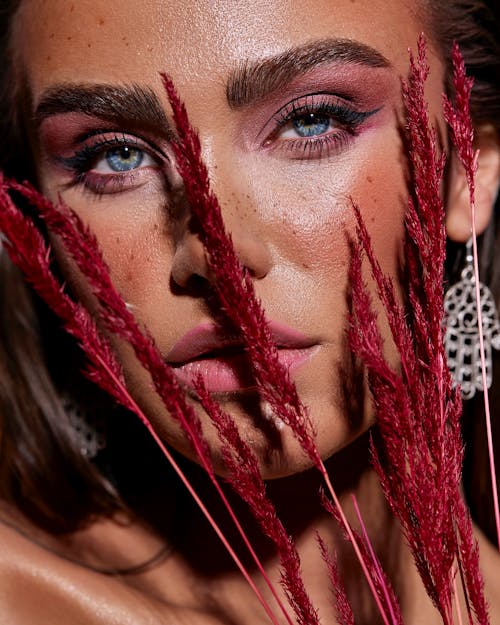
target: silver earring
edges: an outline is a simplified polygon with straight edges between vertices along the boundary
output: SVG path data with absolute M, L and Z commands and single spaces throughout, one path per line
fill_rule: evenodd
M 76 402 L 68 396 L 64 396 L 62 399 L 63 406 L 72 428 L 75 442 L 83 456 L 89 459 L 95 458 L 99 452 L 106 447 L 107 441 L 105 424 L 103 418 L 98 416 L 93 415 L 91 419 L 86 411 Z
M 483 391 L 477 309 L 476 304 L 476 290 L 473 263 L 472 239 L 468 240 L 466 247 L 465 266 L 461 273 L 461 279 L 446 292 L 444 299 L 445 323 L 445 349 L 447 354 L 448 364 L 453 378 L 456 384 L 460 385 L 463 399 L 470 399 L 475 395 L 476 390 Z M 492 348 L 500 350 L 500 324 L 493 296 L 489 288 L 480 282 L 479 285 L 485 356 L 487 388 L 490 388 L 492 381 Z

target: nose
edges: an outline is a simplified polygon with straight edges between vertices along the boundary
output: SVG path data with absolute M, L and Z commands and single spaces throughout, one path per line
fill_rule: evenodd
M 210 267 L 209 258 L 209 252 L 204 247 L 196 231 L 187 223 L 176 242 L 171 271 L 172 280 L 180 287 L 185 288 L 200 278 L 210 283 L 214 282 L 213 273 Z M 269 273 L 273 264 L 271 252 L 263 238 L 248 224 L 234 223 L 226 224 L 226 228 L 230 234 L 237 255 L 241 263 L 249 272 L 254 279 L 262 279 Z

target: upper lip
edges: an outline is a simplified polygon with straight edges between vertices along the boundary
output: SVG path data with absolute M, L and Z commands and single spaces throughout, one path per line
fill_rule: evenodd
M 221 327 L 211 322 L 203 322 L 186 332 L 173 346 L 166 356 L 166 361 L 172 364 L 181 364 L 205 356 L 215 356 L 217 352 L 232 348 L 244 348 L 244 343 L 239 335 L 228 335 Z M 278 348 L 301 349 L 313 346 L 317 342 L 307 337 L 298 331 L 282 323 L 271 321 L 269 327 L 273 341 Z

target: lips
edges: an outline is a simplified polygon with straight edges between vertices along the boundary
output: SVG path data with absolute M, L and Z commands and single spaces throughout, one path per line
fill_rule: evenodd
M 225 335 L 218 326 L 212 323 L 202 323 L 189 331 L 175 344 L 166 357 L 167 362 L 172 365 L 177 377 L 182 384 L 192 388 L 195 380 L 200 374 L 209 392 L 233 392 L 252 389 L 255 383 L 250 371 L 249 361 L 239 337 Z M 272 321 L 270 327 L 272 337 L 278 349 L 278 361 L 292 373 L 312 356 L 316 350 L 317 343 L 292 328 Z

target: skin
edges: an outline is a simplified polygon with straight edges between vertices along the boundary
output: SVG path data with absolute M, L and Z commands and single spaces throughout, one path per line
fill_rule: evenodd
M 360 405 L 347 420 L 342 374 L 350 365 L 345 343 L 346 278 L 349 254 L 346 233 L 354 231 L 350 196 L 362 207 L 383 267 L 394 272 L 407 193 L 399 123 L 401 116 L 400 79 L 407 70 L 407 45 L 415 41 L 422 26 L 404 2 L 385 23 L 383 3 L 342 3 L 332 12 L 326 2 L 293 8 L 277 3 L 260 7 L 257 12 L 240 2 L 220 10 L 212 2 L 198 3 L 193 15 L 178 3 L 127 3 L 126 20 L 117 20 L 111 8 L 59 3 L 33 8 L 36 3 L 26 2 L 18 24 L 23 33 L 19 56 L 35 108 L 49 88 L 78 78 L 78 83 L 137 84 L 149 87 L 165 102 L 158 71 L 166 70 L 178 87 L 193 124 L 199 131 L 206 163 L 239 257 L 255 277 L 255 289 L 269 317 L 305 334 L 319 349 L 294 377 L 301 397 L 310 408 L 321 453 L 326 459 L 372 423 Z M 201 243 L 188 228 L 185 209 L 176 207 L 164 186 L 180 187 L 174 166 L 166 163 L 166 176 L 151 167 L 138 170 L 134 183 L 115 194 L 111 182 L 100 197 L 78 184 L 69 187 L 71 175 L 56 159 L 71 156 L 79 146 L 74 137 L 103 122 L 66 114 L 45 119 L 35 136 L 40 187 L 53 200 L 60 194 L 97 236 L 117 287 L 166 356 L 183 334 L 211 318 L 203 298 L 187 286 L 194 275 L 211 282 Z M 390 68 L 375 68 L 339 63 L 322 64 L 305 75 L 295 75 L 289 84 L 261 102 L 231 111 L 225 99 L 225 86 L 232 71 L 239 66 L 284 52 L 290 47 L 334 36 L 356 40 L 373 47 L 388 59 Z M 305 141 L 291 150 L 293 133 L 290 123 L 278 133 L 273 118 L 283 107 L 302 104 L 306 95 L 319 92 L 333 95 L 320 96 L 321 101 L 336 102 L 340 92 L 353 100 L 353 110 L 372 113 L 353 134 L 338 128 L 339 144 L 308 154 Z M 303 469 L 307 462 L 289 432 L 282 432 L 277 450 L 269 454 L 270 443 L 253 411 L 249 416 L 239 395 L 222 398 L 261 457 L 266 477 L 276 477 Z M 184 454 L 191 454 L 184 438 L 148 387 L 144 373 L 123 346 L 118 347 L 135 394 L 169 442 Z M 168 142 L 143 128 L 116 127 L 132 138 L 146 135 L 154 146 L 171 156 Z M 433 57 L 434 77 L 429 86 L 430 100 L 439 106 L 441 66 Z M 29 42 L 36 39 L 40 52 L 33 59 Z M 160 20 L 164 27 L 151 33 L 151 20 Z M 217 450 L 217 442 L 207 423 L 209 441 Z M 108 41 L 120 42 L 111 54 Z M 366 23 L 381 24 L 366 33 Z
M 390 521 L 374 477 L 366 463 L 366 432 L 374 420 L 359 388 L 356 405 L 344 397 L 345 371 L 352 366 L 345 345 L 345 299 L 349 253 L 346 234 L 354 232 L 350 196 L 360 205 L 383 269 L 395 274 L 407 194 L 405 157 L 400 132 L 402 113 L 400 81 L 407 71 L 407 45 L 414 45 L 423 25 L 411 2 L 379 0 L 309 0 L 300 4 L 271 0 L 248 3 L 199 0 L 187 11 L 183 2 L 159 0 L 121 1 L 119 11 L 107 1 L 24 0 L 14 26 L 17 68 L 29 89 L 33 111 L 53 86 L 78 80 L 78 84 L 139 85 L 152 89 L 170 115 L 158 72 L 167 71 L 175 83 L 201 139 L 203 155 L 238 254 L 251 273 L 268 316 L 305 334 L 318 348 L 294 378 L 302 400 L 309 406 L 321 454 L 339 477 L 339 491 L 354 489 L 365 510 L 369 529 L 385 567 L 398 577 L 397 585 L 407 623 L 440 622 L 413 571 L 398 530 Z M 212 279 L 200 241 L 191 230 L 167 135 L 136 125 L 109 126 L 100 119 L 66 113 L 47 117 L 32 133 L 40 188 L 54 201 L 60 195 L 95 232 L 119 290 L 151 333 L 165 357 L 183 334 L 211 317 L 200 291 L 192 290 L 193 276 L 205 287 Z M 202 520 L 193 513 L 184 541 L 175 555 L 148 575 L 105 585 L 92 575 L 52 561 L 51 565 L 97 597 L 101 592 L 117 620 L 122 614 L 135 615 L 137 622 L 228 623 L 265 622 L 265 616 L 240 577 L 227 566 L 218 546 L 208 535 Z M 269 437 L 256 408 L 248 410 L 247 392 L 219 396 L 259 456 L 265 477 L 277 479 L 270 492 L 293 529 L 315 603 L 332 620 L 327 580 L 315 572 L 321 564 L 315 546 L 315 528 L 323 530 L 329 544 L 340 549 L 340 561 L 361 623 L 378 623 L 374 609 L 356 583 L 357 570 L 316 502 L 317 478 L 309 472 L 297 475 L 309 465 L 289 432 Z M 226 82 L 236 68 L 330 36 L 354 40 L 370 46 L 389 61 L 386 68 L 334 61 L 294 76 L 284 87 L 245 107 L 231 109 L 226 100 Z M 99 135 L 108 140 L 118 134 L 140 139 L 154 157 L 116 188 L 108 181 L 102 194 L 95 193 L 104 159 L 95 159 L 87 190 L 59 162 L 82 147 L 78 135 L 97 128 L 109 130 Z M 318 91 L 324 100 L 338 102 L 340 93 L 354 110 L 371 113 L 353 132 L 338 124 L 326 133 L 342 140 L 316 152 L 290 140 L 295 135 L 290 122 L 278 130 L 272 119 L 281 108 Z M 182 436 L 148 387 L 148 381 L 129 351 L 118 342 L 117 349 L 134 394 L 167 442 L 183 454 L 192 455 Z M 427 88 L 432 115 L 441 129 L 442 64 L 430 49 L 431 77 Z M 85 559 L 85 539 L 96 546 L 115 530 L 94 524 L 85 535 L 55 547 Z M 158 537 L 133 527 L 121 540 L 138 559 Z M 89 292 L 55 241 L 61 263 L 83 299 Z M 216 437 L 203 419 L 219 471 L 223 471 Z M 94 602 L 83 602 L 88 623 L 101 622 Z M 9 534 L 14 554 L 27 549 L 26 570 L 36 556 Z M 276 562 L 260 544 L 270 574 L 276 574 Z M 305 510 L 296 510 L 288 495 L 301 496 Z M 121 550 L 112 548 L 103 558 L 114 563 Z M 221 614 L 210 615 L 209 606 L 219 606 Z M 388 340 L 388 357 L 396 358 Z M 196 551 L 201 536 L 204 552 Z M 49 594 L 59 587 L 53 579 Z M 203 417 L 195 399 L 189 399 Z

